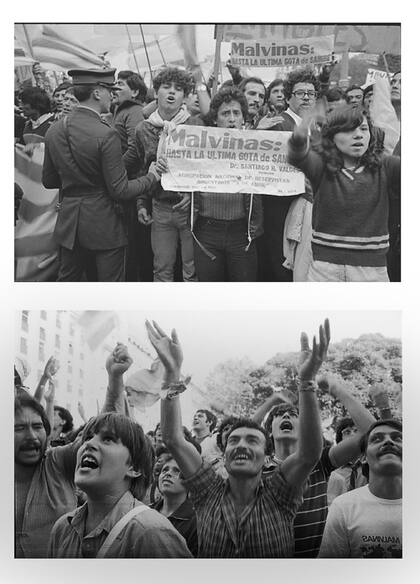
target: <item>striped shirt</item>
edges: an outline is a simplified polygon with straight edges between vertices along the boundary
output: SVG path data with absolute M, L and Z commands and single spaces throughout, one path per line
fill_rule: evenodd
M 293 557 L 293 522 L 296 512 L 302 501 L 302 493 L 288 484 L 281 471 L 280 465 L 270 477 L 262 479 L 254 499 L 243 511 L 241 515 L 237 517 L 233 498 L 228 479 L 224 481 L 209 465 L 203 464 L 196 474 L 182 482 L 190 492 L 197 517 L 197 525 L 199 545 L 198 557 L 205 558 L 272 558 Z
M 234 193 L 200 193 L 199 198 L 199 215 L 210 218 L 221 220 L 236 220 L 246 218 L 246 213 L 244 201 L 244 197 L 242 195 Z

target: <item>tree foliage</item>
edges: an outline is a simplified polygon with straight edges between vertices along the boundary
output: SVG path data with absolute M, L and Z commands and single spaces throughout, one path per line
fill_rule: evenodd
M 391 408 L 396 415 L 401 410 L 401 385 L 402 381 L 401 358 L 401 340 L 388 338 L 380 334 L 365 334 L 356 339 L 345 339 L 330 346 L 327 358 L 320 372 L 334 375 L 367 407 L 375 414 L 375 409 L 370 394 L 372 390 L 378 387 L 382 388 L 388 396 Z M 204 391 L 210 405 L 216 412 L 228 415 L 238 415 L 251 416 L 258 407 L 275 391 L 284 390 L 297 398 L 297 375 L 298 353 L 278 353 L 261 366 L 256 366 L 248 359 L 231 360 L 218 364 L 207 378 Z M 341 404 L 337 403 L 328 395 L 320 394 L 319 398 L 322 418 L 325 420 L 343 416 L 345 412 Z

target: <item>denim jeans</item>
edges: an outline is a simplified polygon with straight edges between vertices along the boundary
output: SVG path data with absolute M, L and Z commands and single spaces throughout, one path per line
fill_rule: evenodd
M 389 282 L 386 266 L 373 267 L 367 266 L 357 266 L 336 264 L 317 260 L 312 260 L 308 273 L 307 280 L 312 282 L 316 281 L 333 282 Z
M 257 273 L 257 254 L 254 240 L 248 248 L 247 227 L 247 220 L 243 219 L 231 221 L 218 220 L 199 216 L 194 232 L 197 239 L 209 253 L 212 257 L 205 253 L 196 242 L 194 246 L 195 262 L 198 280 L 203 281 L 221 282 L 226 281 L 256 281 Z
M 181 244 L 181 250 L 183 277 L 184 281 L 197 281 L 194 264 L 194 253 L 193 240 L 189 223 L 189 210 L 183 211 L 174 211 L 172 207 L 174 203 L 170 203 L 154 200 L 152 213 L 153 221 L 151 231 L 151 241 L 154 258 L 154 281 L 163 282 L 169 282 L 174 280 L 174 271 L 178 242 Z

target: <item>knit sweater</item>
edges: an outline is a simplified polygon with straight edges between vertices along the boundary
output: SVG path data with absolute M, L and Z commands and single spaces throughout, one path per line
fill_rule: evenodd
M 336 264 L 359 266 L 386 266 L 386 253 L 389 247 L 388 219 L 390 198 L 400 198 L 400 158 L 393 156 L 383 156 L 379 167 L 372 170 L 365 169 L 353 171 L 342 169 L 333 175 L 327 172 L 325 160 L 308 145 L 306 140 L 293 136 L 289 140 L 289 162 L 304 173 L 311 182 L 314 192 L 314 202 L 312 224 L 312 250 L 314 259 Z

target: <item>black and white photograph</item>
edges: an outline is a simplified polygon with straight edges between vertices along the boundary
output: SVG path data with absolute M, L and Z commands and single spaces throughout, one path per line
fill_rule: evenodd
M 401 23 L 203 24 L 62 24 L 21 22 L 14 25 L 15 117 L 15 282 L 401 282 L 401 214 L 400 209 Z

